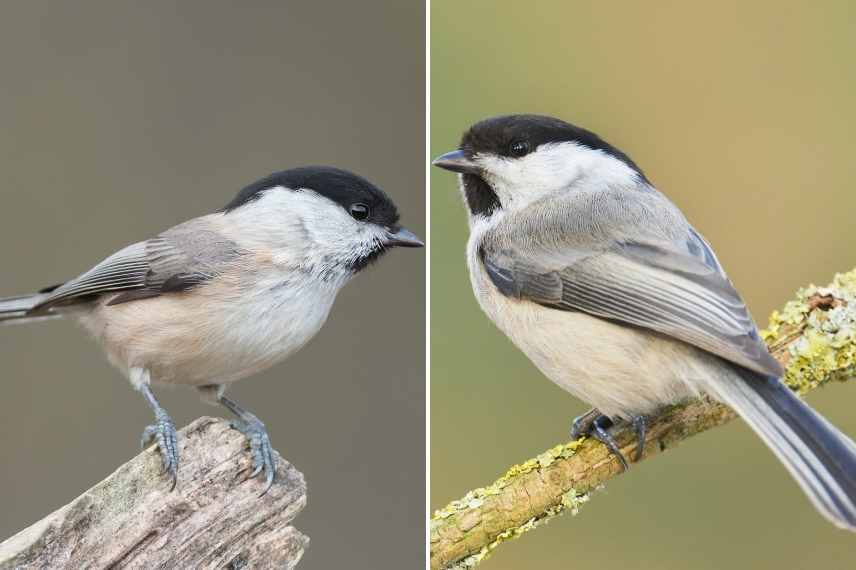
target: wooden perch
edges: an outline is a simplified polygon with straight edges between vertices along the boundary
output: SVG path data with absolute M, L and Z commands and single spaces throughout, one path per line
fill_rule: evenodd
M 308 538 L 289 524 L 306 505 L 306 485 L 302 474 L 278 456 L 277 481 L 266 495 L 259 497 L 264 481 L 245 480 L 250 468 L 250 455 L 243 435 L 231 429 L 226 421 L 205 417 L 196 420 L 179 432 L 181 460 L 177 489 L 171 493 L 169 478 L 161 474 L 161 457 L 153 445 L 119 468 L 107 478 L 70 503 L 0 544 L 0 569 L 61 568 L 294 568 L 308 544 Z
M 598 441 L 582 439 L 554 447 L 532 459 L 510 468 L 506 474 L 489 486 L 474 490 L 433 514 L 430 531 L 431 570 L 470 568 L 488 557 L 497 546 L 534 528 L 551 518 L 568 511 L 576 514 L 581 505 L 589 500 L 590 493 L 623 471 L 618 461 Z M 810 287 L 799 291 L 795 300 L 771 316 L 770 327 L 763 335 L 773 354 L 786 368 L 785 383 L 801 394 L 833 380 L 843 381 L 856 374 L 856 269 L 847 274 L 838 275 L 830 286 L 825 288 Z M 696 400 L 667 409 L 651 423 L 646 437 L 644 459 L 671 448 L 686 438 L 729 421 L 735 417 L 735 413 L 723 405 L 706 400 Z M 635 435 L 628 428 L 616 434 L 623 453 L 628 458 L 635 457 Z

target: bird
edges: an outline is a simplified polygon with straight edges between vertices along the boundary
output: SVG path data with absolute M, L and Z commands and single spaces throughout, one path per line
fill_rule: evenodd
M 601 441 L 626 469 L 630 465 L 617 446 L 611 431 L 615 425 L 629 425 L 637 432 L 637 461 L 641 456 L 648 419 L 666 406 L 704 395 L 731 406 L 775 454 L 821 514 L 840 528 L 856 531 L 856 444 L 782 384 L 783 369 L 768 351 L 747 308 L 710 245 L 629 156 L 593 132 L 554 117 L 526 114 L 490 117 L 474 124 L 461 137 L 459 147 L 433 160 L 434 166 L 457 173 L 469 224 L 466 258 L 473 292 L 483 312 L 550 380 L 594 408 L 572 422 L 571 437 L 591 436 Z
M 303 166 L 273 173 L 241 189 L 227 205 L 213 213 L 190 219 L 150 238 L 124 247 L 77 277 L 31 294 L 0 299 L 0 324 L 18 324 L 57 318 L 73 318 L 102 346 L 108 358 L 143 396 L 156 418 L 143 432 L 141 445 L 156 444 L 173 490 L 178 479 L 179 449 L 175 424 L 153 393 L 152 385 L 183 385 L 195 387 L 206 401 L 220 404 L 235 414 L 230 426 L 247 436 L 252 457 L 251 479 L 264 471 L 266 493 L 275 481 L 276 463 L 267 429 L 259 418 L 225 395 L 226 388 L 237 381 L 268 368 L 297 352 L 323 327 L 340 288 L 392 248 L 424 246 L 422 240 L 400 225 L 397 206 L 379 187 L 352 172 L 328 166 Z

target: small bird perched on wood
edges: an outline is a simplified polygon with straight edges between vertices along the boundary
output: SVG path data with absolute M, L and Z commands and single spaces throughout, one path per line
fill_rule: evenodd
M 625 154 L 591 132 L 554 118 L 532 115 L 494 117 L 473 125 L 463 136 L 459 148 L 436 159 L 434 165 L 460 174 L 460 186 L 469 214 L 470 236 L 467 246 L 467 260 L 474 292 L 484 312 L 553 382 L 596 407 L 573 422 L 572 437 L 588 434 L 600 440 L 628 467 L 609 430 L 613 421 L 631 421 L 638 434 L 637 454 L 642 454 L 647 416 L 665 406 L 704 393 L 731 406 L 770 447 L 824 517 L 843 529 L 856 530 L 856 444 L 800 400 L 780 381 L 783 371 L 767 350 L 750 315 L 708 243 L 665 196 L 655 189 L 638 166 Z
M 175 425 L 152 393 L 151 384 L 178 384 L 194 386 L 238 416 L 231 424 L 248 438 L 253 458 L 253 477 L 265 471 L 267 491 L 273 483 L 276 466 L 266 427 L 258 418 L 224 395 L 225 388 L 233 382 L 270 367 L 298 350 L 317 333 L 326 320 L 337 293 L 355 275 L 392 247 L 422 247 L 422 241 L 400 225 L 396 206 L 381 189 L 353 173 L 330 167 L 302 167 L 275 173 L 244 188 L 223 210 L 184 222 L 152 238 L 127 246 L 76 278 L 30 295 L 0 299 L 0 324 L 29 322 L 54 317 L 73 317 L 100 342 L 110 359 L 143 395 L 155 414 L 155 423 L 145 429 L 142 442 L 156 441 L 175 488 L 179 458 Z

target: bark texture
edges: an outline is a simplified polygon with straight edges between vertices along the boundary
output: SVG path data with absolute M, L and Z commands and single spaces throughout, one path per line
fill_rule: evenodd
M 463 497 L 436 511 L 430 523 L 431 570 L 471 568 L 487 558 L 500 544 L 523 534 L 553 517 L 569 511 L 574 514 L 589 500 L 591 492 L 623 471 L 618 461 L 599 442 L 582 439 L 556 446 L 527 461 L 515 466 L 491 485 L 471 491 Z M 786 368 L 785 383 L 801 394 L 831 381 L 843 381 L 856 374 L 856 269 L 846 274 L 838 275 L 830 286 L 821 288 L 813 286 L 800 290 L 795 299 L 771 316 L 769 329 L 762 334 L 773 354 Z M 706 400 L 698 400 L 671 407 L 653 420 L 646 437 L 643 460 L 675 446 L 688 437 L 725 423 L 736 417 L 733 411 L 721 404 Z M 629 460 L 636 456 L 635 436 L 630 429 L 615 434 L 624 454 Z
M 277 481 L 267 494 L 259 497 L 264 481 L 245 479 L 250 470 L 250 457 L 245 438 L 224 421 L 206 417 L 198 419 L 178 433 L 181 461 L 176 490 L 170 493 L 170 479 L 161 473 L 161 460 L 157 449 L 151 446 L 72 502 L 0 544 L 0 569 L 61 568 L 211 568 L 294 568 L 308 545 L 308 538 L 289 524 L 306 505 L 306 485 L 302 474 L 278 456 Z

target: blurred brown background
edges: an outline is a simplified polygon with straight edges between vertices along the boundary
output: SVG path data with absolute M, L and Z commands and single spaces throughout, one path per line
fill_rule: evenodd
M 474 121 L 497 113 L 532 112 L 554 115 L 592 129 L 633 157 L 658 187 L 670 196 L 710 241 L 761 325 L 803 284 L 826 284 L 835 272 L 856 267 L 856 58 L 856 6 L 851 2 L 505 2 L 433 0 L 432 5 L 432 156 L 455 147 L 462 131 Z M 771 453 L 740 421 L 703 435 L 609 483 L 577 517 L 566 516 L 498 550 L 484 569 L 559 568 L 755 569 L 856 568 L 856 538 L 827 524 L 814 510 Z M 472 295 L 464 263 L 466 217 L 452 175 L 435 169 L 432 175 L 432 362 L 431 507 L 438 508 L 470 489 L 491 482 L 509 466 L 566 439 L 571 419 L 587 408 L 544 378 L 481 313 Z M 809 401 L 844 431 L 856 437 L 856 386 L 853 382 L 810 395 Z
M 4 2 L 0 8 L 0 258 L 0 295 L 21 293 L 74 276 L 119 247 L 153 235 L 180 221 L 221 208 L 242 186 L 275 170 L 305 164 L 331 164 L 359 172 L 386 190 L 399 205 L 405 225 L 424 237 L 424 3 L 365 0 L 358 3 L 328 2 Z M 344 289 L 325 328 L 304 350 L 279 367 L 234 386 L 234 397 L 266 421 L 275 447 L 307 476 L 310 502 L 295 524 L 313 540 L 300 568 L 376 568 L 379 559 L 393 568 L 418 567 L 424 558 L 424 251 L 395 251 Z M 0 538 L 6 537 L 67 502 L 136 453 L 141 429 L 153 419 L 144 401 L 70 321 L 0 328 L 2 407 L 0 415 Z M 179 426 L 205 414 L 228 417 L 227 411 L 201 404 L 192 390 L 161 391 L 162 401 Z

